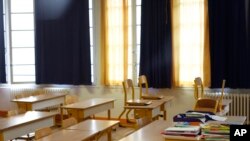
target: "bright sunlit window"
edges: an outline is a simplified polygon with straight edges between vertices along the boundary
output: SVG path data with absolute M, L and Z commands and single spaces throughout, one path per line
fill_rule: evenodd
M 198 76 L 203 77 L 203 62 L 204 40 L 204 0 L 182 0 L 174 1 L 174 14 L 175 18 L 173 22 L 174 32 L 174 48 L 173 46 L 174 54 L 175 66 L 174 71 L 175 75 L 175 79 L 174 79 L 176 86 L 192 86 L 194 78 Z

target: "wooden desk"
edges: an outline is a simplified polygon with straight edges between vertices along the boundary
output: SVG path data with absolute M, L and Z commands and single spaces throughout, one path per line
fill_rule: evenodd
M 206 123 L 216 123 L 221 124 L 236 125 L 243 125 L 244 124 L 246 120 L 246 116 L 225 116 L 227 117 L 226 121 L 209 121 Z
M 93 131 L 98 132 L 97 137 L 94 137 L 98 140 L 99 137 L 105 133 L 107 133 L 108 136 L 107 137 L 108 141 L 111 141 L 112 140 L 111 131 L 112 133 L 112 128 L 120 123 L 118 122 L 120 121 L 103 120 L 88 120 L 81 122 L 75 125 L 71 126 L 65 129 L 68 130 L 74 130 L 89 131 Z
M 26 112 L 26 113 L 18 115 L 0 119 L 0 141 L 5 141 L 16 138 L 21 136 L 35 131 L 36 129 L 45 127 L 49 127 L 54 125 L 54 118 L 57 113 L 53 112 L 48 112 L 30 111 Z
M 166 120 L 167 120 L 167 108 L 171 106 L 171 103 L 174 98 L 173 96 L 164 96 L 164 98 L 159 100 L 164 102 L 163 103 L 161 106 L 161 111 L 163 111 L 163 119 Z
M 90 116 L 107 110 L 108 112 L 108 119 L 110 119 L 111 115 L 110 109 L 113 108 L 114 108 L 114 99 L 106 98 L 94 98 L 92 99 L 86 100 L 71 104 L 63 106 L 61 107 L 64 109 L 70 109 L 71 113 L 71 115 L 77 119 L 79 123 L 79 121 L 81 121 L 86 118 Z M 62 109 L 61 111 L 63 111 Z
M 142 128 L 133 133 L 128 136 L 121 139 L 120 141 L 131 141 L 135 140 L 150 141 L 165 141 L 165 139 L 161 134 L 161 132 L 165 129 L 171 125 L 168 125 L 166 121 L 162 120 L 156 120 Z M 227 118 L 226 122 L 230 123 L 234 121 L 238 121 L 238 123 L 243 124 L 244 124 L 246 117 L 244 116 L 227 116 Z M 169 141 L 183 141 L 181 140 L 166 140 Z
M 27 97 L 18 99 L 13 99 L 12 102 L 16 102 L 20 107 L 18 108 L 26 109 L 26 111 L 30 111 L 37 110 L 52 106 L 57 105 L 63 104 L 64 103 L 66 94 L 41 94 L 43 95 L 31 96 Z
M 156 120 L 142 128 L 129 135 L 124 138 L 123 138 L 119 141 L 164 141 L 165 139 L 161 134 L 161 132 L 169 126 L 165 120 Z
M 125 109 L 133 109 L 134 111 L 134 115 L 139 117 L 140 118 L 144 118 L 144 117 L 151 120 L 158 119 L 159 116 L 161 111 L 162 105 L 164 105 L 165 101 L 157 100 L 151 100 L 152 102 L 151 104 L 144 106 L 124 106 Z
M 98 133 L 94 131 L 89 131 L 73 130 L 67 130 L 63 129 L 42 138 L 35 141 L 91 141 L 91 139 Z

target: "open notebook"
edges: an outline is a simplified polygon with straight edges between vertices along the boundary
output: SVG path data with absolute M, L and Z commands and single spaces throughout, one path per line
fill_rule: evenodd
M 156 100 L 164 98 L 164 96 L 150 95 L 142 95 L 141 98 L 145 99 L 149 99 Z
M 142 100 L 138 99 L 132 100 L 133 99 L 129 100 L 126 102 L 129 106 L 144 106 L 149 105 L 153 102 L 152 101 L 146 100 Z

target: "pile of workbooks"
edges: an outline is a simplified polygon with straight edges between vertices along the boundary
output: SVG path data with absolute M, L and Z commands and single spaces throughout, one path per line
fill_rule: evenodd
M 201 137 L 200 132 L 201 129 L 200 126 L 184 125 L 176 124 L 175 126 L 167 128 L 162 132 L 163 136 L 167 139 L 184 140 L 200 140 Z
M 224 141 L 228 141 L 230 137 L 230 127 L 226 125 L 217 124 L 211 123 L 207 123 L 202 125 L 201 124 L 202 132 L 202 136 L 205 140 L 209 140 Z

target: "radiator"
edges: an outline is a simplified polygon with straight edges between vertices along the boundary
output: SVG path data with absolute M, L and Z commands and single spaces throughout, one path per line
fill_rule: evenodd
M 226 115 L 233 116 L 245 116 L 247 117 L 246 122 L 246 124 L 250 124 L 250 96 L 249 92 L 248 94 L 230 93 L 224 93 L 224 95 L 223 99 L 231 99 L 232 101 L 232 102 L 229 106 L 229 113 Z M 205 93 L 205 96 L 211 98 L 219 98 L 221 93 L 220 92 L 216 92 L 214 93 Z

